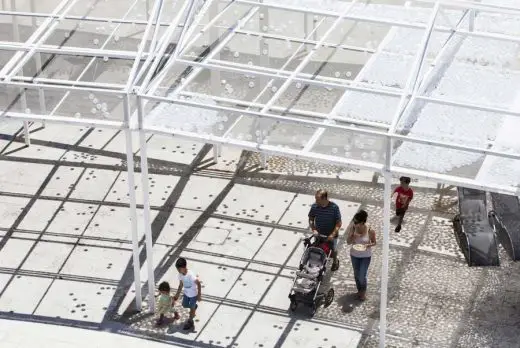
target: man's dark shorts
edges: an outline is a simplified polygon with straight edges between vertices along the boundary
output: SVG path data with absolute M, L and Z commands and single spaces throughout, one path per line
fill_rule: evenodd
M 182 305 L 185 308 L 193 309 L 196 308 L 197 304 L 197 296 L 193 297 L 189 297 L 185 295 L 183 296 Z

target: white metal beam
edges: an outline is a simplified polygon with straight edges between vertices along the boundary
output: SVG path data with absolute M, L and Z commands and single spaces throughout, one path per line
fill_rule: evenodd
M 96 60 L 96 58 L 92 58 L 79 75 L 75 81 L 80 81 L 94 63 Z M 106 39 L 100 48 L 104 48 L 110 42 L 120 26 L 120 24 L 117 24 L 111 33 Z M 63 103 L 69 95 L 71 91 L 67 91 L 64 95 L 56 105 L 54 109 L 51 111 L 50 115 L 53 115 Z M 126 12 L 123 16 L 124 19 L 130 14 L 139 1 L 140 0 L 134 0 L 132 4 L 131 4 Z
M 36 52 L 37 47 L 43 44 L 48 38 L 57 28 L 61 22 L 66 13 L 70 11 L 78 0 L 70 0 L 72 1 L 61 13 L 58 18 L 54 18 L 51 20 L 52 22 L 45 30 L 34 44 L 34 46 L 18 61 L 17 61 L 12 69 L 5 71 L 5 78 L 9 79 L 20 71 L 23 67 L 33 56 Z M 32 42 L 27 42 L 27 44 L 32 44 Z
M 275 81 L 274 77 L 283 78 L 280 76 L 295 58 L 301 50 L 305 48 L 305 43 L 301 43 L 299 46 L 285 62 L 279 70 L 274 73 L 271 80 L 266 83 L 264 87 L 256 97 L 253 102 L 248 108 L 249 111 L 253 104 L 257 102 L 271 86 L 269 85 Z M 233 130 L 240 122 L 244 116 L 240 115 L 226 131 L 222 137 L 227 137 L 231 134 Z M 312 36 L 324 22 L 324 18 L 318 22 L 310 32 L 306 33 L 306 39 Z M 261 104 L 260 110 L 265 109 L 267 105 L 265 104 Z M 261 163 L 264 168 L 266 163 Z M 282 111 L 286 110 L 282 107 Z M 261 159 L 264 162 L 264 158 Z
M 487 12 L 494 13 L 510 15 L 520 15 L 520 8 L 516 7 L 503 5 L 490 3 L 483 3 L 474 1 L 460 0 L 412 0 L 419 3 L 427 3 L 429 4 L 440 3 L 442 7 L 465 10 L 465 9 L 476 10 L 483 12 Z
M 370 127 L 376 129 L 388 130 L 388 125 L 376 122 L 367 121 L 346 117 L 339 117 L 332 113 L 326 114 L 326 113 L 310 111 L 301 109 L 291 108 L 290 114 L 295 115 L 309 117 L 309 118 L 328 119 L 338 122 L 354 124 L 359 126 Z M 247 101 L 222 97 L 211 96 L 211 99 L 219 103 L 242 106 L 251 109 L 261 109 L 266 106 L 264 103 L 260 103 L 253 100 L 252 102 Z M 185 91 L 179 93 L 180 96 L 203 98 L 208 98 L 206 95 L 192 92 L 183 92 Z M 271 110 L 282 113 L 286 111 L 287 107 L 276 106 L 272 106 Z M 267 86 L 263 90 L 268 90 Z M 258 96 L 255 100 L 259 99 Z M 237 109 L 237 111 L 243 109 Z
M 449 142 L 435 141 L 407 135 L 393 134 L 389 134 L 385 132 L 360 128 L 345 125 L 331 124 L 324 124 L 323 122 L 307 120 L 299 118 L 270 114 L 271 113 L 242 109 L 240 113 L 274 120 L 291 124 L 295 124 L 334 129 L 379 137 L 385 137 L 400 141 L 405 141 L 413 143 L 429 145 L 458 150 L 487 155 L 491 155 L 513 159 L 520 159 L 520 154 L 503 151 L 497 151 Z M 172 104 L 177 104 L 186 106 L 233 113 L 237 111 L 235 109 L 219 105 L 211 105 L 198 103 L 187 100 L 177 100 Z M 173 103 L 168 99 L 163 97 L 151 96 L 143 96 L 143 98 L 160 102 L 166 102 Z
M 25 43 L 27 45 L 33 44 L 54 20 L 52 17 L 50 17 L 45 19 L 45 20 L 35 32 L 29 37 Z M 0 78 L 4 78 L 7 72 L 17 63 L 21 60 L 25 52 L 17 52 L 2 68 L 0 71 Z M 67 6 L 69 2 L 74 0 L 62 0 L 56 7 L 54 11 L 53 11 L 51 15 L 57 15 Z
M 365 64 L 361 70 L 357 74 L 353 81 L 354 83 L 359 84 L 368 70 L 372 68 L 373 65 L 379 57 L 379 56 L 390 40 L 394 37 L 396 28 L 390 28 L 390 29 L 384 38 L 380 43 L 377 50 L 375 52 Z M 311 151 L 311 150 L 323 135 L 325 132 L 325 128 L 320 126 L 314 133 L 305 145 L 304 147 L 304 151 Z M 336 104 L 333 109 L 329 114 L 327 118 L 329 120 L 336 120 L 337 116 L 338 108 L 344 104 L 343 101 L 348 90 L 347 90 L 340 100 Z M 359 124 L 357 120 L 353 124 Z M 388 130 L 388 128 L 385 124 L 385 129 Z M 376 124 L 376 122 L 372 122 Z
M 183 1 L 183 5 L 173 20 L 171 25 L 168 29 L 164 36 L 166 38 L 159 49 L 159 54 L 148 69 L 145 77 L 142 83 L 139 91 L 142 93 L 147 89 L 150 82 L 154 74 L 156 69 L 161 61 L 160 57 L 164 54 L 169 45 L 177 27 L 186 11 L 189 7 L 188 5 L 193 3 L 193 0 L 188 0 L 184 2 Z
M 408 101 L 411 95 L 416 89 L 420 77 L 420 73 L 426 57 L 431 37 L 440 8 L 438 1 L 434 7 L 428 23 L 428 28 L 423 37 L 420 48 L 417 52 L 406 84 L 398 106 L 389 129 L 390 134 L 394 133 L 403 112 L 409 104 Z M 387 158 L 387 162 L 391 159 Z
M 220 65 L 206 62 L 196 62 L 180 59 L 176 63 L 188 66 L 194 66 L 201 69 L 212 69 L 236 73 L 249 74 L 280 79 L 287 79 L 291 78 L 291 82 L 296 81 L 307 84 L 325 87 L 347 89 L 381 95 L 392 96 L 399 97 L 402 93 L 400 88 L 379 86 L 376 88 L 373 84 L 360 82 L 355 82 L 337 78 L 327 77 L 321 77 L 316 79 L 312 79 L 312 75 L 308 74 L 290 72 L 280 71 L 271 73 L 272 69 L 256 66 L 248 68 L 236 67 L 240 64 L 229 63 Z M 183 88 L 190 82 L 189 77 L 181 84 Z
M 44 44 L 37 47 L 34 45 L 27 45 L 20 43 L 0 41 L 0 50 L 7 51 L 23 51 L 27 52 L 36 47 L 36 52 L 40 53 L 53 54 L 65 56 L 97 57 L 99 58 L 104 57 L 120 59 L 132 60 L 136 59 L 137 55 L 136 51 L 113 50 L 90 48 L 86 48 L 71 46 L 61 46 Z M 141 59 L 147 58 L 150 56 L 157 56 L 156 52 L 143 52 Z
M 269 33 L 250 31 L 252 30 L 237 30 L 236 33 L 251 36 L 255 36 L 260 38 L 277 40 L 282 41 L 286 41 L 298 43 L 302 43 L 310 45 L 315 45 L 319 42 L 314 39 L 309 39 L 308 37 L 301 39 L 303 38 L 292 37 L 284 35 Z M 320 45 L 323 47 L 341 49 L 358 52 L 367 53 L 374 53 L 377 52 L 373 49 L 366 47 L 333 43 L 331 42 L 324 42 Z M 317 33 L 315 30 L 314 32 L 316 35 Z
M 192 65 L 197 67 L 177 86 L 176 86 L 173 92 L 173 97 L 188 84 L 197 77 L 200 72 L 204 70 L 204 65 L 225 47 L 234 36 L 236 31 L 246 24 L 252 18 L 259 8 L 257 7 L 249 10 L 237 24 L 237 25 L 230 30 L 227 34 L 212 50 L 200 63 L 192 61 L 187 61 L 180 59 L 170 60 L 163 71 L 163 74 L 159 74 L 156 80 L 151 84 L 149 89 L 146 94 L 148 95 L 152 94 L 162 81 L 169 67 L 174 63 L 190 62 L 188 65 Z M 208 29 L 211 27 L 209 22 L 205 28 L 191 39 L 186 45 L 183 52 L 189 49 L 194 42 Z M 183 55 L 182 51 L 179 55 Z M 221 14 L 225 12 L 222 10 Z M 217 16 L 213 19 L 219 18 Z
M 274 104 L 279 98 L 287 89 L 293 81 L 309 62 L 314 55 L 321 46 L 327 39 L 336 29 L 338 25 L 342 22 L 347 13 L 350 12 L 357 2 L 359 0 L 353 0 L 341 14 L 337 17 L 333 23 L 323 35 L 319 41 L 315 45 L 309 53 L 298 65 L 291 74 L 278 89 L 273 95 L 261 112 L 266 112 L 269 110 L 270 106 Z
M 379 172 L 383 174 L 383 165 L 371 162 L 343 158 L 339 156 L 334 156 L 309 152 L 305 153 L 300 150 L 290 149 L 272 145 L 261 144 L 230 138 L 225 138 L 211 134 L 204 134 L 179 130 L 167 129 L 156 127 L 145 127 L 146 132 L 168 136 L 172 136 L 207 143 L 240 148 L 246 150 L 264 153 L 275 156 L 280 156 L 346 167 L 351 167 Z M 505 185 L 487 184 L 484 185 L 472 179 L 459 177 L 451 175 L 440 174 L 396 166 L 390 168 L 391 175 L 404 175 L 420 179 L 431 180 L 440 183 L 477 189 L 507 194 L 514 194 L 519 195 L 520 191 L 515 187 Z
M 53 116 L 30 113 L 26 113 L 7 111 L 0 114 L 0 120 L 3 118 L 15 120 L 29 121 L 36 122 L 44 122 L 58 124 L 67 124 L 75 126 L 95 127 L 99 128 L 114 129 L 119 130 L 125 127 L 123 122 L 118 121 L 114 121 L 90 119 L 85 119 L 61 116 Z
M 152 38 L 152 42 L 150 42 L 149 51 L 152 52 L 154 51 L 155 43 L 159 27 L 157 23 L 160 18 L 163 4 L 163 0 L 156 0 L 153 7 L 152 12 L 152 19 L 148 21 L 142 38 L 138 48 L 137 54 L 134 61 L 133 65 L 130 71 L 127 79 L 127 83 L 125 89 L 126 93 L 129 93 L 133 86 L 135 82 L 135 77 L 141 60 L 145 50 L 148 42 L 148 38 L 152 28 L 155 24 L 155 29 Z M 150 63 L 152 55 L 151 55 L 146 59 L 145 63 L 146 67 Z

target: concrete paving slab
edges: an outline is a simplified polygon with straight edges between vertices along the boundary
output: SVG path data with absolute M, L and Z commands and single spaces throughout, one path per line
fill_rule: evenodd
M 234 217 L 246 218 L 250 220 L 254 220 L 275 223 L 279 220 L 289 206 L 294 196 L 293 193 L 242 185 L 235 185 L 217 209 L 217 213 Z
M 194 176 L 192 175 L 187 182 L 176 204 L 176 207 L 201 211 L 205 211 L 209 206 L 224 189 L 230 180 L 224 179 L 200 176 Z
M 115 287 L 102 284 L 97 284 L 93 282 L 82 282 L 63 280 L 58 279 L 53 282 L 35 313 L 37 315 L 89 322 L 101 322 L 105 314 L 110 301 L 116 289 Z
M 147 154 L 150 159 L 156 159 L 169 162 L 190 165 L 203 146 L 202 144 L 169 136 L 153 135 L 148 142 L 148 150 Z M 136 155 L 140 155 L 138 151 Z
M 66 202 L 59 210 L 52 222 L 48 228 L 49 232 L 78 236 L 83 233 L 95 213 L 97 206 L 93 204 Z
M 261 305 L 285 311 L 289 308 L 289 304 L 288 296 L 293 284 L 293 280 L 289 278 L 283 277 L 277 277 L 273 282 L 271 287 L 261 302 Z
M 90 152 L 72 151 L 68 150 L 62 157 L 61 160 L 68 162 L 74 162 L 86 164 L 100 165 L 119 166 L 123 165 L 123 161 L 121 158 L 106 156 L 101 155 L 94 152 Z
M 31 133 L 31 139 L 57 143 L 69 145 L 73 145 L 77 143 L 79 139 L 87 133 L 90 129 L 90 128 L 82 126 L 60 125 L 61 131 L 56 133 L 56 128 L 52 126 L 42 128 L 38 125 L 36 125 L 37 128 L 33 125 L 34 130 Z
M 0 267 L 15 269 L 19 267 L 28 253 L 32 246 L 34 245 L 35 241 L 31 240 L 18 239 L 10 238 L 0 252 Z
M 136 337 L 126 336 L 108 331 L 82 329 L 75 327 L 52 325 L 32 322 L 0 319 L 0 343 L 3 348 L 23 348 L 36 346 L 42 348 L 65 348 L 69 347 L 88 348 L 114 347 L 119 345 L 123 345 L 128 348 L 140 348 L 144 346 L 147 348 L 159 348 L 164 347 L 165 343 L 146 340 Z M 181 347 L 170 342 L 167 347 L 177 348 Z M 30 335 L 26 334 L 30 331 Z
M 35 194 L 40 188 L 45 179 L 46 175 L 51 171 L 52 167 L 51 165 L 19 162 L 12 162 L 8 160 L 2 160 L 0 163 L 0 191 L 5 192 L 23 194 Z
M 0 311 L 7 312 L 11 312 L 19 314 L 33 314 L 38 304 L 45 294 L 52 281 L 51 279 L 42 277 L 22 276 L 19 275 L 14 277 L 6 287 L 0 299 Z
M 50 224 L 54 215 L 58 210 L 62 202 L 60 201 L 39 199 L 35 201 L 31 208 L 18 227 L 20 230 L 42 231 Z
M 24 142 L 20 142 L 16 141 L 11 143 L 4 151 L 3 154 L 7 157 L 16 157 L 28 159 L 41 160 L 52 160 L 56 161 L 60 159 L 66 153 L 65 149 L 46 146 L 35 144 L 30 146 L 26 146 Z
M 292 329 L 285 339 L 282 347 L 333 347 L 337 348 L 344 347 L 357 347 L 361 337 L 361 333 L 346 329 L 342 329 L 335 327 L 302 320 L 298 320 L 292 325 Z
M 29 202 L 29 199 L 20 197 L 2 196 L 2 200 L 0 202 L 0 228 L 4 228 L 9 229 L 14 223 L 19 216 L 26 207 Z
M 73 244 L 67 244 L 63 243 L 38 241 L 33 251 L 29 255 L 21 267 L 21 269 L 30 271 L 54 273 L 58 273 L 67 258 L 71 252 L 74 246 Z
M 258 272 L 244 271 L 238 279 L 238 280 L 226 298 L 232 300 L 249 303 L 254 305 L 258 304 L 275 278 L 274 275 L 263 274 Z
M 117 135 L 118 131 L 109 129 L 95 129 L 87 135 L 79 144 L 79 146 L 99 150 L 103 150 L 106 144 L 108 144 L 111 139 Z
M 85 231 L 84 237 L 105 238 L 132 241 L 132 233 L 129 207 L 122 207 L 108 206 L 104 205 L 99 207 L 92 220 Z M 144 222 L 143 209 L 137 209 L 137 220 L 138 226 L 142 226 Z M 142 228 L 138 228 L 138 234 L 139 238 L 143 237 L 144 233 Z M 158 212 L 152 210 L 151 215 L 152 220 L 154 219 L 157 213 Z
M 248 309 L 241 308 L 224 305 L 220 305 L 214 313 L 198 337 L 196 342 L 224 347 L 231 346 L 234 340 L 241 330 L 244 324 L 250 315 L 252 311 Z
M 202 213 L 202 212 L 178 208 L 174 208 L 167 220 L 164 227 L 161 232 L 155 244 L 163 244 L 171 246 L 175 245 L 192 226 Z
M 126 136 L 124 132 L 120 131 L 110 141 L 103 149 L 105 151 L 122 154 L 126 154 Z M 132 151 L 134 154 L 139 150 L 140 146 L 140 140 L 139 133 L 134 132 L 132 135 Z
M 149 190 L 150 204 L 153 206 L 161 206 L 165 203 L 179 181 L 181 179 L 177 176 L 167 175 L 149 174 Z M 129 203 L 128 188 L 128 175 L 126 172 L 122 172 L 117 178 L 105 200 L 110 202 L 125 203 Z M 135 174 L 136 196 L 137 204 L 144 204 L 142 189 L 141 178 L 140 174 Z
M 254 257 L 254 261 L 273 263 L 283 265 L 287 260 L 293 250 L 302 243 L 303 233 L 278 229 L 274 229 L 271 233 L 268 238 Z
M 85 200 L 94 200 L 99 201 L 103 200 L 119 175 L 118 171 L 112 171 L 100 169 L 88 169 L 83 172 L 77 183 L 74 187 L 74 189 L 70 197 L 73 198 Z M 91 187 L 96 187 L 95 191 Z
M 43 196 L 58 197 L 65 198 L 69 192 L 73 189 L 78 180 L 82 174 L 83 170 L 82 168 L 76 167 L 60 166 L 45 187 L 42 193 Z
M 67 261 L 64 265 L 61 273 L 65 274 L 88 277 L 116 280 L 120 279 L 129 261 L 131 254 L 128 250 L 122 250 L 88 246 L 78 246 L 73 251 Z
M 211 218 L 199 232 L 195 238 L 188 246 L 188 248 L 215 254 L 248 260 L 252 258 L 262 245 L 270 231 L 269 228 L 242 223 L 237 222 L 235 223 L 229 221 Z

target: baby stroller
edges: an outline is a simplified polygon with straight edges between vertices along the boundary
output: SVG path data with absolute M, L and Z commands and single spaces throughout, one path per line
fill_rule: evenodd
M 290 307 L 291 311 L 295 311 L 300 303 L 304 304 L 311 307 L 311 316 L 314 316 L 318 307 L 323 303 L 325 308 L 331 305 L 334 298 L 334 290 L 330 285 L 330 270 L 327 266 L 332 263 L 331 255 L 332 253 L 332 248 L 326 237 L 314 235 L 304 240 L 305 251 L 300 261 L 299 270 L 296 274 L 289 296 L 291 302 Z M 320 288 L 326 286 L 329 290 L 326 292 L 320 292 Z

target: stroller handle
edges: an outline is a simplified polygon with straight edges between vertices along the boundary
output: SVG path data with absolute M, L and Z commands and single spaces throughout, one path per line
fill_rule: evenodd
M 303 239 L 304 243 L 306 246 L 317 245 L 318 243 L 326 241 L 328 238 L 328 236 L 326 236 L 318 234 L 312 234 L 312 235 L 308 237 Z M 314 242 L 312 241 L 314 238 Z

